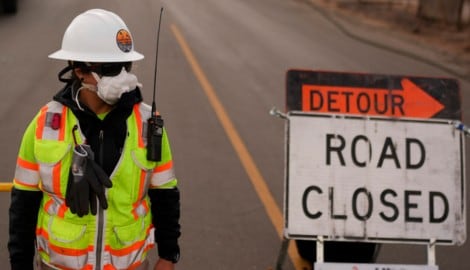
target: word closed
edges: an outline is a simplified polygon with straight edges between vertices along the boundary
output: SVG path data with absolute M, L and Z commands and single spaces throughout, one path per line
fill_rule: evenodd
M 408 223 L 421 223 L 425 222 L 436 223 L 442 223 L 448 218 L 449 212 L 449 201 L 445 194 L 439 191 L 430 191 L 425 194 L 420 190 L 405 190 L 399 195 L 397 191 L 392 189 L 386 189 L 380 192 L 375 199 L 372 193 L 367 188 L 356 188 L 346 202 L 350 209 L 345 209 L 334 205 L 339 200 L 336 197 L 334 187 L 329 187 L 327 192 L 317 186 L 308 186 L 302 196 L 302 206 L 305 216 L 312 219 L 320 218 L 324 214 L 329 214 L 329 219 L 342 220 L 346 220 L 349 218 L 354 218 L 360 221 L 367 221 L 374 215 L 386 222 L 396 222 L 401 216 L 401 220 Z M 328 209 L 318 209 L 318 206 L 309 201 L 324 200 L 328 201 Z M 429 211 L 417 211 L 421 208 Z M 423 213 L 427 216 L 423 216 L 417 213 Z M 313 196 L 318 197 L 310 200 Z M 349 217 L 347 213 L 352 213 Z M 348 211 L 345 214 L 344 210 Z

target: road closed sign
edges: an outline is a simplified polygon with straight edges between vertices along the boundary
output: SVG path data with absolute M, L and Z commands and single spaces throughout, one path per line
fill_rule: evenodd
M 448 121 L 436 119 L 404 118 L 399 119 L 375 116 L 353 116 L 319 113 L 290 112 L 288 116 L 286 166 L 285 223 L 286 237 L 301 239 L 316 239 L 318 235 L 333 240 L 428 243 L 431 239 L 441 244 L 459 245 L 464 243 L 466 236 L 465 220 L 464 153 L 464 136 Z

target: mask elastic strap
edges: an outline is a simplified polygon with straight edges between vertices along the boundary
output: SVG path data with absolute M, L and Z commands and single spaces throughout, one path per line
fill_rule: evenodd
M 92 71 L 91 73 L 92 75 L 98 84 L 100 82 L 101 78 L 98 74 Z
M 81 106 L 79 101 L 78 98 L 79 92 L 84 89 L 85 89 L 85 86 L 81 86 L 81 87 L 77 89 L 76 93 L 73 95 L 73 99 L 77 105 L 80 110 L 83 111 L 84 111 L 83 107 Z

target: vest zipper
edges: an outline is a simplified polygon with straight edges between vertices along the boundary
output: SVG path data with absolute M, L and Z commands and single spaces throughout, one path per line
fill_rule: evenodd
M 98 219 L 97 240 L 96 261 L 96 268 L 94 268 L 98 270 L 102 268 L 101 264 L 102 262 L 102 249 L 103 243 L 104 215 L 104 211 L 100 205 L 99 204 L 99 200 L 97 200 L 98 208 Z M 102 166 L 104 158 L 103 159 L 104 147 L 104 131 L 100 129 L 99 138 L 99 165 Z

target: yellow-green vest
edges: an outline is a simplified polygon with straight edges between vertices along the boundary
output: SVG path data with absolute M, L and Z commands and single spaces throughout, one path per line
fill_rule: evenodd
M 37 165 L 22 167 L 19 160 L 15 177 L 15 184 L 33 185 L 37 182 L 44 195 L 39 212 L 36 234 L 38 252 L 42 261 L 47 264 L 62 269 L 132 269 L 140 265 L 147 255 L 147 251 L 154 246 L 154 234 L 147 190 L 175 180 L 171 154 L 165 131 L 162 143 L 162 161 L 157 163 L 146 159 L 146 122 L 151 114 L 150 107 L 143 103 L 136 104 L 131 115 L 127 119 L 127 135 L 120 159 L 110 177 L 114 187 L 107 189 L 106 194 L 109 206 L 107 210 L 98 212 L 96 216 L 90 214 L 81 218 L 71 213 L 64 200 L 74 144 L 73 132 L 79 144 L 85 141 L 77 120 L 70 109 L 57 102 L 52 101 L 42 108 L 37 119 L 37 125 L 34 143 L 34 152 Z M 75 126 L 79 128 L 74 131 Z

